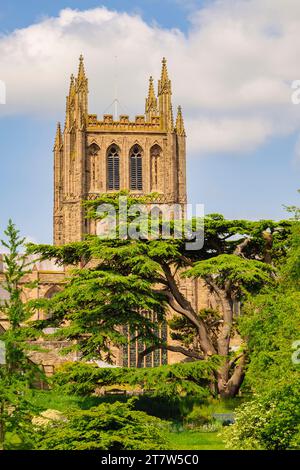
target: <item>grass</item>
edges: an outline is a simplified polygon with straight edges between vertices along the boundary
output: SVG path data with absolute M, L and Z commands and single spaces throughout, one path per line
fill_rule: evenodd
M 41 411 L 49 409 L 55 409 L 62 412 L 75 410 L 82 409 L 88 409 L 93 406 L 97 406 L 101 401 L 96 397 L 80 397 L 73 395 L 65 395 L 60 393 L 53 390 L 49 391 L 33 390 L 29 392 L 28 398 L 32 405 Z
M 225 447 L 225 445 L 220 437 L 218 437 L 218 432 L 211 432 L 189 431 L 184 431 L 180 432 L 170 432 L 168 437 L 172 450 L 223 450 Z

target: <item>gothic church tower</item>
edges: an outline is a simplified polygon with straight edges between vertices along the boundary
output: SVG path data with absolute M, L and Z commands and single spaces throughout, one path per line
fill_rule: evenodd
M 134 121 L 130 121 L 128 115 L 120 115 L 117 121 L 111 115 L 105 114 L 102 120 L 98 120 L 97 115 L 88 113 L 88 81 L 85 73 L 83 57 L 80 56 L 77 78 L 71 75 L 70 87 L 66 102 L 66 117 L 63 133 L 58 123 L 54 148 L 54 244 L 59 245 L 83 239 L 86 234 L 96 234 L 96 222 L 85 219 L 82 204 L 84 200 L 95 198 L 102 193 L 119 191 L 125 189 L 136 195 L 154 192 L 159 195 L 155 202 L 171 204 L 186 204 L 186 160 L 185 131 L 181 108 L 178 109 L 175 125 L 173 121 L 171 81 L 168 76 L 166 60 L 163 58 L 161 75 L 158 85 L 158 95 L 156 96 L 152 77 L 150 77 L 148 94 L 145 105 L 145 115 L 137 115 Z

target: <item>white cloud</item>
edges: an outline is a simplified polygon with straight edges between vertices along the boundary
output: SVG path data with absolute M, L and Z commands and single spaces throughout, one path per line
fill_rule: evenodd
M 194 138 L 188 141 L 188 149 L 193 153 L 198 154 L 212 152 L 249 152 L 262 143 L 271 133 L 270 122 L 257 119 L 237 118 L 235 119 L 225 118 L 223 119 L 205 119 L 188 121 L 187 127 Z
M 158 78 L 160 71 L 160 62 L 162 55 L 168 58 L 170 75 L 173 82 L 173 99 L 175 105 L 181 103 L 185 113 L 190 152 L 200 155 L 204 152 L 249 152 L 273 136 L 284 135 L 297 131 L 300 115 L 300 107 L 291 104 L 291 81 L 300 78 L 300 1 L 294 0 L 280 0 L 222 0 L 208 3 L 206 8 L 194 12 L 191 18 L 191 28 L 186 36 L 177 29 L 169 30 L 148 24 L 138 16 L 100 8 L 84 11 L 68 9 L 62 10 L 58 17 L 45 19 L 40 22 L 0 38 L 0 77 L 7 84 L 7 104 L 0 108 L 1 113 L 51 115 L 55 117 L 63 113 L 68 84 L 68 77 L 76 68 L 79 54 L 84 53 L 90 89 L 90 112 L 101 115 L 114 98 L 115 55 L 117 59 L 119 97 L 124 109 L 120 111 L 135 114 L 143 112 L 144 99 L 147 91 L 147 77 L 151 74 Z

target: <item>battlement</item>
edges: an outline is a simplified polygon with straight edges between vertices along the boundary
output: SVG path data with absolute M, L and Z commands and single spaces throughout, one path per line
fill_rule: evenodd
M 126 132 L 147 132 L 164 133 L 161 124 L 161 120 L 159 116 L 151 116 L 150 120 L 146 120 L 145 115 L 137 115 L 134 121 L 130 121 L 129 116 L 127 115 L 120 115 L 118 120 L 114 121 L 113 115 L 109 114 L 106 114 L 103 116 L 103 120 L 98 120 L 97 114 L 88 114 L 87 130 L 89 131 Z

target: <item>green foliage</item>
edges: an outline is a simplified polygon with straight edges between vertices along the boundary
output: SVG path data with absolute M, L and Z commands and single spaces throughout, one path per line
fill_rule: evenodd
M 300 225 L 297 221 L 294 225 L 286 262 L 281 268 L 278 284 L 269 290 L 265 289 L 261 294 L 247 302 L 243 309 L 244 316 L 240 319 L 240 327 L 243 334 L 247 337 L 249 354 L 250 359 L 246 373 L 246 383 L 255 394 L 253 400 L 241 406 L 236 413 L 236 423 L 225 431 L 224 438 L 229 448 L 238 449 L 258 449 L 279 450 L 300 448 L 300 366 L 292 360 L 292 344 L 300 338 L 300 293 L 299 288 L 300 272 L 299 268 L 300 240 Z
M 238 398 L 222 400 L 212 398 L 208 398 L 201 403 L 195 403 L 191 412 L 186 415 L 184 421 L 186 427 L 199 428 L 204 425 L 211 424 L 219 424 L 221 425 L 220 421 L 217 422 L 214 414 L 232 413 L 240 403 L 240 401 Z
M 287 261 L 281 269 L 278 285 L 271 289 L 266 289 L 254 299 L 250 299 L 244 306 L 243 311 L 244 315 L 240 320 L 240 328 L 243 335 L 247 338 L 250 357 L 246 378 L 247 383 L 257 392 L 262 392 L 273 388 L 279 385 L 288 383 L 300 375 L 300 369 L 298 364 L 294 364 L 292 360 L 292 344 L 300 338 L 300 292 L 299 288 L 300 272 L 296 268 L 300 252 L 300 223 L 294 225 Z
M 292 220 L 300 221 L 300 207 L 294 205 L 290 206 L 287 206 L 285 205 L 283 206 L 288 213 L 293 214 Z M 298 188 L 298 193 L 300 193 L 300 191 Z
M 200 427 L 203 425 L 211 424 L 213 422 L 213 418 L 207 406 L 199 406 L 194 408 L 186 418 L 185 420 L 185 424 L 188 428 L 189 426 L 196 427 Z
M 23 448 L 29 445 L 32 413 L 32 407 L 25 397 L 25 392 L 36 377 L 42 375 L 37 367 L 28 360 L 27 353 L 30 348 L 28 340 L 36 337 L 36 332 L 32 327 L 28 327 L 26 323 L 31 313 L 27 306 L 22 300 L 23 289 L 20 282 L 28 272 L 28 265 L 25 256 L 19 254 L 19 249 L 24 243 L 24 239 L 20 238 L 19 232 L 10 220 L 5 232 L 6 240 L 1 240 L 1 244 L 8 250 L 4 256 L 5 270 L 3 287 L 9 295 L 9 299 L 1 303 L 1 313 L 8 319 L 8 325 L 6 329 L 0 336 L 5 345 L 5 364 L 0 366 L 0 448 L 9 448 L 19 445 Z M 10 438 L 17 433 L 17 439 Z
M 88 396 L 95 392 L 96 388 L 113 385 L 120 385 L 126 383 L 126 376 L 129 369 L 123 368 L 99 368 L 97 365 L 84 362 L 78 362 L 74 363 L 65 363 L 58 369 L 52 379 L 53 385 L 59 388 L 60 391 L 67 394 L 73 394 L 81 396 Z
M 227 289 L 230 284 L 230 288 L 235 294 L 238 299 L 242 299 L 242 294 L 254 293 L 260 290 L 264 285 L 272 282 L 272 277 L 269 275 L 274 272 L 274 267 L 259 261 L 245 259 L 235 255 L 223 254 L 207 260 L 195 263 L 194 267 L 186 271 L 184 275 L 188 277 L 214 278 L 215 282 L 221 289 Z
M 300 285 L 300 222 L 297 221 L 293 226 L 292 231 L 292 235 L 290 238 L 290 247 L 285 265 L 283 266 L 281 271 L 283 283 L 287 286 L 293 287 L 299 289 Z
M 300 409 L 299 405 L 300 397 L 300 380 L 298 379 L 288 385 L 281 385 L 274 390 L 262 395 L 251 401 L 244 404 L 236 411 L 235 424 L 227 428 L 223 433 L 227 448 L 243 450 L 277 450 L 300 449 Z
M 273 242 L 270 252 L 272 259 L 278 261 L 285 257 L 287 246 L 287 240 L 293 225 L 293 221 L 284 221 L 276 222 L 269 220 L 254 221 L 240 220 L 228 220 L 219 214 L 209 214 L 203 220 L 204 228 L 204 247 L 199 250 L 186 250 L 186 243 L 190 239 L 160 238 L 156 240 L 137 239 L 108 239 L 90 236 L 82 242 L 75 242 L 62 246 L 28 244 L 28 252 L 40 255 L 42 259 L 56 258 L 58 263 L 70 265 L 86 262 L 92 258 L 101 259 L 101 265 L 107 265 L 107 260 L 114 263 L 119 262 L 120 272 L 124 272 L 124 266 L 136 267 L 136 274 L 148 262 L 155 268 L 153 272 L 148 271 L 149 275 L 155 276 L 161 272 L 161 261 L 174 263 L 181 266 L 189 266 L 189 262 L 204 260 L 223 254 L 232 254 L 240 243 L 250 237 L 251 243 L 247 244 L 245 254 L 248 259 L 258 259 L 263 260 L 266 252 L 266 244 L 265 233 L 272 234 Z M 121 193 L 115 194 L 104 194 L 95 201 L 87 201 L 89 217 L 97 218 L 97 208 L 101 203 L 114 204 L 118 216 L 118 197 Z M 128 197 L 128 211 L 132 204 L 143 203 L 143 199 Z M 191 223 L 194 230 L 196 229 L 196 220 L 192 219 Z M 127 211 L 128 222 L 133 218 Z M 145 196 L 145 203 L 152 198 Z
M 195 395 L 199 397 L 204 397 L 210 395 L 209 386 L 217 369 L 220 365 L 222 361 L 219 357 L 213 357 L 206 361 L 196 361 L 152 368 L 133 369 L 128 371 L 128 380 L 130 384 L 137 384 L 146 391 L 151 391 L 154 395 L 158 395 L 172 397 L 190 395 Z
M 131 395 L 116 395 L 112 394 L 104 395 L 96 395 L 80 396 L 65 392 L 63 388 L 54 388 L 50 390 L 31 390 L 26 396 L 29 401 L 38 413 L 50 409 L 54 409 L 58 410 L 64 414 L 69 411 L 80 409 L 89 409 L 101 404 L 110 404 L 119 401 L 126 403 L 131 397 Z M 150 394 L 141 394 L 137 396 L 133 407 L 138 411 L 143 411 L 150 415 L 169 420 L 181 422 L 184 417 L 192 410 L 195 403 L 199 403 L 199 397 L 195 396 L 176 397 L 154 396 Z
M 153 332 L 155 325 L 151 320 L 142 314 L 143 311 L 155 311 L 158 324 L 163 319 L 164 307 L 164 300 L 162 296 L 151 291 L 149 282 L 133 274 L 123 275 L 108 269 L 97 269 L 93 270 L 82 269 L 74 271 L 70 281 L 64 290 L 56 295 L 50 300 L 44 299 L 30 302 L 32 307 L 42 308 L 49 313 L 49 320 L 39 321 L 34 324 L 42 328 L 48 325 L 55 326 L 59 328 L 52 337 L 77 342 L 70 345 L 69 349 L 80 349 L 83 358 L 88 359 L 99 358 L 110 362 L 112 360 L 111 351 L 112 345 L 119 346 L 127 342 L 127 338 L 122 332 L 122 326 L 128 325 L 143 342 L 154 344 L 158 339 Z
M 218 392 L 224 396 L 237 393 L 244 376 L 243 365 L 246 357 L 232 357 L 230 340 L 238 335 L 233 309 L 234 302 L 255 294 L 266 284 L 273 284 L 275 267 L 284 257 L 288 248 L 288 238 L 293 222 L 229 220 L 218 214 L 212 214 L 204 217 L 204 248 L 197 250 L 188 250 L 189 239 L 179 239 L 172 236 L 166 240 L 160 235 L 157 239 L 145 237 L 141 230 L 139 239 L 126 238 L 120 234 L 136 216 L 129 212 L 133 204 L 151 202 L 153 194 L 141 198 L 127 197 L 127 213 L 124 218 L 120 217 L 119 196 L 129 196 L 126 192 L 102 195 L 96 200 L 85 203 L 89 217 L 100 219 L 108 214 L 98 214 L 98 206 L 102 204 L 112 204 L 118 216 L 117 227 L 119 238 L 99 237 L 89 237 L 82 242 L 56 247 L 30 245 L 30 251 L 41 255 L 42 259 L 53 257 L 60 263 L 86 266 L 85 269 L 75 270 L 62 293 L 42 302 L 34 302 L 35 307 L 45 309 L 50 314 L 48 322 L 40 322 L 40 329 L 47 325 L 59 327 L 55 338 L 73 340 L 71 348 L 79 350 L 84 359 L 100 358 L 108 361 L 112 360 L 112 346 L 118 347 L 128 341 L 126 336 L 122 334 L 122 326 L 129 326 L 133 342 L 138 338 L 147 346 L 168 347 L 157 335 L 157 323 L 165 321 L 167 309 L 172 308 L 180 318 L 172 319 L 174 328 L 172 337 L 181 343 L 178 347 L 181 353 L 197 359 L 220 355 L 228 363 L 218 371 L 219 377 L 217 384 Z M 197 312 L 178 282 L 180 276 L 202 277 L 213 297 L 217 308 Z M 151 374 L 144 372 L 148 383 L 156 383 Z M 155 321 L 148 319 L 144 312 L 151 312 Z M 85 263 L 91 260 L 94 267 L 89 269 Z M 197 221 L 192 219 L 191 225 L 195 230 Z M 147 215 L 143 223 L 147 225 L 149 221 Z M 180 221 L 172 221 L 173 227 Z M 160 220 L 160 229 L 165 221 Z M 166 385 L 170 388 L 169 376 Z M 160 378 L 165 379 L 163 371 Z M 214 383 L 213 372 L 211 378 Z
M 112 385 L 121 385 L 128 384 L 148 392 L 149 391 L 154 396 L 161 396 L 173 398 L 188 395 L 195 395 L 200 398 L 209 394 L 209 385 L 212 379 L 213 374 L 220 365 L 221 359 L 217 357 L 213 357 L 206 361 L 198 361 L 151 368 L 132 368 L 128 369 L 124 368 L 100 368 L 92 364 L 80 363 L 71 363 L 63 365 L 56 373 L 53 378 L 53 382 L 62 389 L 64 393 L 73 393 L 85 396 L 94 392 L 96 388 Z
M 36 414 L 50 409 L 54 409 L 59 411 L 63 413 L 79 409 L 88 409 L 101 403 L 100 397 L 92 396 L 82 396 L 71 394 L 64 393 L 61 389 L 59 392 L 54 388 L 45 390 L 37 389 L 31 389 L 26 391 L 26 398 L 30 403 L 34 409 Z
M 242 332 L 248 339 L 248 348 L 250 356 L 250 362 L 248 366 L 246 377 L 246 383 L 252 387 L 256 392 L 261 392 L 267 389 L 271 389 L 279 384 L 286 383 L 300 375 L 300 370 L 299 365 L 293 363 L 292 358 L 292 343 L 300 338 L 300 291 L 281 286 L 281 287 L 259 295 L 255 300 L 251 300 L 245 305 L 243 310 L 244 314 L 240 321 L 240 327 Z
M 133 410 L 134 399 L 125 404 L 118 402 L 111 404 L 103 404 L 88 410 L 78 410 L 67 415 L 67 422 L 54 422 L 50 425 L 44 428 L 42 427 L 36 431 L 36 448 L 46 450 L 150 450 L 168 449 L 168 443 L 165 437 L 165 432 L 168 424 L 158 418 L 150 416 L 143 412 Z

